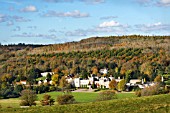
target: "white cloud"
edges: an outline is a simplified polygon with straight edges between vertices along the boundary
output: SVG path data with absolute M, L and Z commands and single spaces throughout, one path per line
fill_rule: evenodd
M 110 19 L 119 18 L 116 16 L 106 16 L 104 17 L 99 18 L 101 19 Z
M 157 3 L 161 6 L 170 6 L 170 0 L 161 0 Z
M 111 21 L 109 22 L 104 22 L 99 25 L 99 27 L 116 27 L 120 26 L 119 22 Z
M 73 2 L 73 0 L 43 0 L 46 2 L 56 3 L 61 2 Z
M 87 4 L 96 4 L 103 3 L 107 0 L 78 0 L 77 1 L 78 1 L 83 2 Z M 74 0 L 43 0 L 43 1 L 51 3 L 57 3 L 66 2 L 71 3 L 75 1 L 76 1 L 77 0 Z
M 38 11 L 36 7 L 32 5 L 28 6 L 24 7 L 26 8 L 21 9 L 22 12 L 37 12 Z
M 136 25 L 137 30 L 146 32 L 157 31 L 164 31 L 162 30 L 166 31 L 170 30 L 170 24 L 164 24 L 160 22 L 156 22 L 158 23 L 148 24 L 142 24 Z
M 130 31 L 128 31 L 130 28 L 130 26 L 125 24 L 126 25 L 119 24 L 118 22 L 112 21 L 110 22 L 104 22 L 101 24 L 97 26 L 91 28 L 85 29 L 79 29 L 72 31 L 65 32 L 65 35 L 68 36 L 78 36 L 83 37 L 81 36 L 96 35 L 106 33 L 110 34 L 123 35 L 128 34 L 126 33 Z
M 7 26 L 11 26 L 15 24 L 11 21 L 9 21 L 8 23 L 7 21 Z
M 0 23 L 3 22 L 7 21 L 6 15 L 0 14 Z
M 74 10 L 76 11 L 68 12 L 59 12 L 53 11 L 49 11 L 42 16 L 49 17 L 66 17 L 79 18 L 89 17 L 89 14 L 87 13 L 82 13 L 78 10 Z
M 18 16 L 12 16 L 11 18 L 15 20 L 17 22 L 27 22 L 32 21 L 30 19 L 26 19 L 22 17 Z
M 134 0 L 141 5 L 148 6 L 160 6 L 165 7 L 170 6 L 170 0 Z
M 106 1 L 104 0 L 80 0 L 80 1 L 90 4 L 95 4 L 104 3 Z
M 157 3 L 156 4 L 157 0 L 134 0 L 135 2 L 143 6 L 155 6 Z
M 35 33 L 37 34 L 31 33 L 24 33 L 20 34 L 16 34 L 11 37 L 23 37 L 30 38 L 28 37 L 32 38 L 36 37 L 43 38 L 51 39 L 55 39 L 58 37 L 54 34 L 43 34 Z
M 69 31 L 64 34 L 67 36 L 87 36 L 87 31 L 80 29 L 78 29 L 74 31 Z
M 20 26 L 16 26 L 16 28 L 11 31 L 20 31 L 21 29 L 21 27 Z

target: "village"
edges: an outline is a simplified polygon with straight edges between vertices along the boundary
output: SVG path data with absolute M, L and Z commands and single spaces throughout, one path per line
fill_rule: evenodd
M 87 78 L 89 79 L 83 79 L 79 77 L 77 78 L 71 75 L 65 76 L 66 81 L 70 84 L 72 88 L 85 88 L 90 90 L 95 89 L 108 89 L 110 88 L 109 83 L 113 80 L 115 80 L 117 85 L 120 81 L 124 80 L 125 79 L 120 77 L 116 78 L 111 75 L 108 77 L 103 77 L 105 76 L 99 77 L 92 74 Z M 125 90 L 126 91 L 131 91 L 137 89 L 142 89 L 146 87 L 153 86 L 157 83 L 153 81 L 146 81 L 145 78 L 143 79 L 130 79 L 129 82 L 124 84 Z M 47 77 L 49 75 L 53 76 L 56 73 L 52 72 L 44 72 L 40 74 L 43 77 L 38 78 L 36 84 L 33 85 L 35 86 L 39 86 L 43 84 L 54 85 L 54 82 L 52 80 L 48 80 Z M 103 74 L 103 75 L 108 73 L 108 69 L 104 68 L 105 69 L 100 69 L 100 73 Z M 27 85 L 28 84 L 26 80 L 22 80 L 16 83 L 17 84 Z M 161 79 L 161 82 L 164 82 L 164 77 L 162 75 Z

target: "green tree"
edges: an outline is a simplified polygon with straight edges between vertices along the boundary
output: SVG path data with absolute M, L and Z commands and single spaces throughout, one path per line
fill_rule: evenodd
M 52 77 L 52 84 L 57 85 L 59 84 L 59 75 L 58 74 L 54 74 Z
M 17 93 L 21 93 L 22 89 L 23 91 L 23 86 L 21 85 L 17 85 L 14 87 L 14 91 Z
M 70 85 L 67 81 L 64 75 L 60 80 L 59 85 L 62 89 L 63 93 L 65 90 L 68 92 L 68 90 L 70 87 Z
M 125 85 L 126 83 L 124 79 L 122 80 L 118 83 L 118 87 L 117 87 L 119 91 L 123 91 L 125 89 Z
M 52 76 L 49 72 L 47 75 L 47 80 L 50 81 L 51 80 L 51 76 Z
M 125 79 L 125 83 L 128 83 L 130 81 L 132 70 L 128 70 L 127 72 L 126 70 L 125 76 L 126 74 Z
M 31 90 L 27 89 L 25 91 L 24 89 L 21 93 L 21 101 L 20 105 L 23 106 L 29 106 L 36 105 L 35 101 L 37 100 L 37 96 L 35 92 Z

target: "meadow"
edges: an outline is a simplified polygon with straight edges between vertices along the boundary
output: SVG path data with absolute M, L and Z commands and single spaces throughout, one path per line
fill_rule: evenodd
M 76 102 L 80 103 L 95 102 L 97 98 L 98 94 L 98 92 L 72 92 L 72 95 L 74 95 Z M 18 98 L 14 98 L 10 99 L 2 99 L 0 100 L 0 104 L 2 108 L 19 108 L 20 106 L 19 107 L 20 99 Z M 117 99 L 129 98 L 136 97 L 134 93 L 117 93 L 116 95 Z M 56 100 L 57 96 L 57 95 L 61 95 L 64 93 L 60 92 L 47 92 L 49 93 L 45 93 L 51 95 L 52 98 Z M 44 99 L 43 98 L 43 95 L 45 94 L 38 94 L 37 96 L 38 98 L 36 102 L 38 107 L 39 106 L 42 105 L 40 104 L 40 100 Z M 57 104 L 56 101 L 55 104 Z
M 69 105 L 63 105 L 45 106 L 40 107 L 22 108 L 1 108 L 0 111 L 2 113 L 38 113 L 36 112 L 43 113 L 84 113 L 110 113 L 108 112 L 115 113 L 132 113 L 130 112 L 139 113 L 170 113 L 170 94 L 165 94 L 167 95 L 159 95 L 144 97 L 125 98 L 120 99 L 116 99 L 107 101 L 91 102 L 85 103 L 81 103 Z M 124 96 L 119 96 L 122 97 Z

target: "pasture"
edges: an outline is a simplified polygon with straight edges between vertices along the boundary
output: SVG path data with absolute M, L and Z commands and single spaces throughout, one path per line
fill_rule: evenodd
M 168 94 L 164 95 L 160 95 L 144 97 L 125 98 L 120 99 L 116 99 L 107 101 L 91 102 L 85 103 L 81 103 L 69 105 L 63 105 L 45 106 L 38 107 L 22 108 L 1 108 L 0 111 L 2 113 L 36 113 L 37 111 L 41 113 L 82 113 L 110 113 L 108 112 L 115 113 L 122 113 L 120 112 L 129 113 L 133 112 L 136 113 L 169 113 L 170 111 L 170 95 Z

